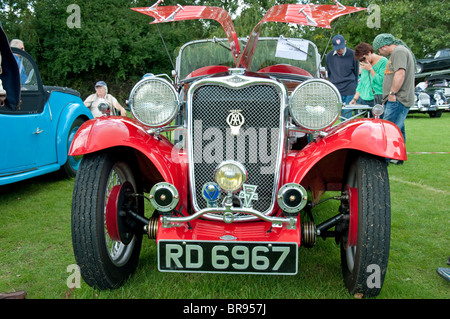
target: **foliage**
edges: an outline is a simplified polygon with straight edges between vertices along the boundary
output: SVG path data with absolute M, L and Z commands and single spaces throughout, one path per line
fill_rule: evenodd
M 24 40 L 26 49 L 32 54 L 37 61 L 45 83 L 76 88 L 85 96 L 93 92 L 92 84 L 101 79 L 108 82 L 112 94 L 120 96 L 119 100 L 124 101 L 127 97 L 132 85 L 143 75 L 148 72 L 156 74 L 169 73 L 172 69 L 171 60 L 174 62 L 178 48 L 187 41 L 215 36 L 224 37 L 224 32 L 216 21 L 191 21 L 153 25 L 149 25 L 152 19 L 129 9 L 133 7 L 149 6 L 152 2 L 141 0 L 99 0 L 95 1 L 77 0 L 0 0 L 0 20 L 9 38 L 19 38 Z M 262 36 L 277 36 L 282 34 L 288 37 L 303 37 L 316 43 L 321 54 L 331 49 L 330 35 L 340 33 L 347 39 L 349 47 L 353 47 L 362 42 L 372 43 L 375 36 L 380 33 L 391 33 L 405 42 L 419 58 L 447 46 L 450 39 L 450 15 L 447 2 L 438 0 L 409 1 L 405 0 L 340 0 L 345 5 L 367 7 L 371 5 L 378 5 L 380 9 L 380 28 L 369 28 L 367 22 L 374 16 L 367 12 L 361 12 L 339 18 L 332 23 L 332 29 L 318 29 L 295 26 L 279 23 L 266 23 L 262 29 Z M 167 0 L 161 5 L 190 4 L 219 6 L 226 9 L 233 17 L 238 36 L 245 37 L 249 34 L 271 6 L 283 3 L 297 3 L 297 0 L 244 0 L 240 1 L 226 0 Z M 79 5 L 81 28 L 69 28 L 67 23 L 73 13 L 68 7 L 73 4 Z M 331 0 L 311 0 L 310 3 L 332 4 Z M 164 44 L 171 55 L 169 60 Z M 160 37 L 160 32 L 164 36 L 164 43 Z

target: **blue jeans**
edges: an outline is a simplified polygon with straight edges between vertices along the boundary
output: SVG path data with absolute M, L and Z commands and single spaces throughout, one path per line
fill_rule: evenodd
M 352 100 L 354 96 L 355 95 L 342 95 L 342 103 L 348 106 Z M 342 117 L 346 119 L 351 118 L 353 114 L 353 110 L 343 110 L 341 114 Z
M 409 107 L 405 107 L 403 104 L 398 101 L 394 102 L 387 101 L 385 105 L 385 110 L 383 115 L 382 118 L 395 124 L 400 130 L 402 134 L 405 141 L 406 142 L 405 124 L 405 120 L 407 116 L 409 111 Z

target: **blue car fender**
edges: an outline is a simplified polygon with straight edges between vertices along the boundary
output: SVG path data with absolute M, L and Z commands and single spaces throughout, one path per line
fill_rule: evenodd
M 73 138 L 76 132 L 75 128 L 72 127 L 77 119 L 81 119 L 84 121 L 86 121 L 93 118 L 93 116 L 89 109 L 85 106 L 81 99 L 77 101 L 70 102 L 65 106 L 60 114 L 60 117 L 58 121 L 57 132 L 57 137 L 56 146 L 58 163 L 63 166 L 66 162 L 68 157 L 68 151 Z

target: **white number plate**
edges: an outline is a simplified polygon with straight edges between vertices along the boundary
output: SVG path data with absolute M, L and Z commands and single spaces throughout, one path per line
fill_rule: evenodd
M 262 274 L 289 274 L 296 275 L 298 267 L 298 257 L 297 259 L 298 245 L 295 243 L 272 243 L 250 242 L 222 242 L 200 241 L 158 241 L 158 267 L 161 272 L 196 272 L 239 273 Z

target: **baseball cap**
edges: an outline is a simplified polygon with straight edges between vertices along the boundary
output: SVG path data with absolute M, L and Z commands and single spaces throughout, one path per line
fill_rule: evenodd
M 106 82 L 102 81 L 98 81 L 95 86 L 96 87 L 102 86 L 107 87 L 107 86 Z
M 346 47 L 346 43 L 344 37 L 341 35 L 335 35 L 337 36 L 333 37 L 332 42 L 333 47 L 335 50 L 339 50 L 344 48 Z

